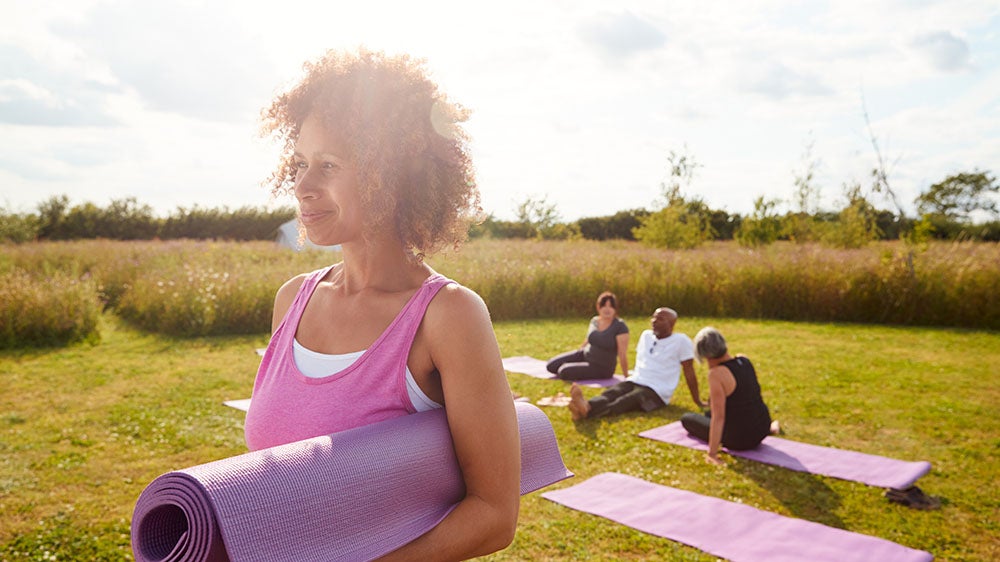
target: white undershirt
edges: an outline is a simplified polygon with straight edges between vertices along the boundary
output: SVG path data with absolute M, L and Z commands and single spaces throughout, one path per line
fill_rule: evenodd
M 310 378 L 321 378 L 341 372 L 351 366 L 364 354 L 365 350 L 343 354 L 325 354 L 313 351 L 305 347 L 294 338 L 293 343 L 293 356 L 297 367 L 302 374 Z M 442 406 L 429 398 L 416 383 L 407 365 L 405 372 L 406 390 L 415 409 L 419 412 L 442 408 Z

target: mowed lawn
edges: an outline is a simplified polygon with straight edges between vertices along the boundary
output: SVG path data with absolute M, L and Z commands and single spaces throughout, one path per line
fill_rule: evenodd
M 682 311 L 677 329 L 692 336 L 704 325 L 714 325 L 726 335 L 733 351 L 749 355 L 757 365 L 765 399 L 791 439 L 911 460 L 928 460 L 934 468 L 917 484 L 943 502 L 940 510 L 923 512 L 888 503 L 879 488 L 784 470 L 726 456 L 726 467 L 708 466 L 700 452 L 639 438 L 638 432 L 674 421 L 695 407 L 682 383 L 671 405 L 655 412 L 573 424 L 565 408 L 547 408 L 566 463 L 577 476 L 555 486 L 566 486 L 602 472 L 616 471 L 655 482 L 889 540 L 930 552 L 939 560 L 1000 560 L 1000 458 L 1000 388 L 996 366 L 1000 364 L 1000 332 L 695 318 Z M 101 342 L 64 348 L 0 352 L 0 560 L 131 560 L 128 529 L 133 503 L 146 484 L 161 473 L 244 452 L 241 412 L 222 406 L 223 400 L 248 397 L 265 335 L 182 339 L 139 333 L 108 314 L 101 319 Z M 489 558 L 495 560 L 714 560 L 698 550 L 556 505 L 533 493 L 522 500 L 518 534 L 512 547 Z M 545 358 L 578 345 L 584 336 L 587 318 L 496 323 L 502 354 Z M 562 383 L 509 374 L 510 387 L 533 400 L 569 389 Z M 626 316 L 634 337 L 648 325 L 645 316 Z M 697 366 L 703 396 L 707 394 L 704 366 Z

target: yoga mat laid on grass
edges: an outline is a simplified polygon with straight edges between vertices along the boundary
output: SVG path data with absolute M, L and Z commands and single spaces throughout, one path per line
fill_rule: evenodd
M 401 417 L 355 429 L 249 453 L 161 475 L 142 492 L 134 509 L 131 526 L 132 549 L 137 561 L 286 561 L 369 560 L 406 544 L 438 524 L 464 495 L 464 485 L 443 409 Z M 552 428 L 545 414 L 533 405 L 515 402 L 521 442 L 521 494 L 526 494 L 573 475 L 563 464 Z
M 529 356 L 516 356 L 501 359 L 505 370 L 512 372 L 524 374 L 535 378 L 556 380 L 560 380 L 546 369 L 546 362 Z M 625 380 L 624 376 L 615 374 L 611 378 L 601 379 L 592 379 L 575 381 L 578 385 L 592 387 L 602 388 L 612 386 Z
M 647 533 L 692 546 L 710 554 L 736 562 L 782 562 L 786 561 L 837 562 L 926 562 L 934 559 L 930 553 L 909 548 L 887 540 L 834 528 L 817 523 L 776 514 L 745 505 L 656 484 L 618 473 L 602 473 L 574 486 L 542 493 L 542 497 L 570 508 L 600 516 Z
M 809 444 L 770 436 L 754 449 L 742 451 L 726 451 L 732 455 L 793 470 L 864 483 L 873 486 L 886 488 L 905 489 L 930 470 L 930 463 L 924 461 L 914 462 L 898 460 L 880 456 Z M 707 443 L 689 435 L 679 421 L 639 433 L 639 436 L 704 451 L 708 450 Z

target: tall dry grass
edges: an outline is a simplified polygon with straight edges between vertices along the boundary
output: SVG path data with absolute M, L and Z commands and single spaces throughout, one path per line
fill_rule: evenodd
M 97 327 L 101 308 L 96 286 L 92 279 L 82 278 L 60 272 L 41 275 L 18 268 L 6 267 L 0 274 L 0 349 L 34 346 L 48 346 L 61 345 L 98 338 Z
M 898 243 L 882 243 L 855 250 L 833 249 L 817 245 L 776 244 L 759 249 L 742 248 L 732 243 L 712 243 L 692 252 L 651 249 L 630 242 L 533 242 L 477 241 L 460 253 L 432 260 L 438 269 L 481 293 L 497 320 L 591 314 L 595 296 L 605 289 L 615 291 L 628 314 L 643 314 L 663 305 L 691 315 L 819 321 L 952 326 L 1000 329 L 1000 245 L 985 243 L 937 243 L 919 251 Z
M 669 306 L 686 315 L 815 321 L 947 326 L 1000 330 L 1000 245 L 988 243 L 935 243 L 920 251 L 898 243 L 882 243 L 855 250 L 832 249 L 816 245 L 776 244 L 759 249 L 742 248 L 733 243 L 712 243 L 695 250 L 659 250 L 630 242 L 477 240 L 455 253 L 429 258 L 428 264 L 480 293 L 497 320 L 591 315 L 595 297 L 604 289 L 616 292 L 626 315 L 645 314 L 660 306 Z M 7 317 L 0 329 L 13 345 L 45 339 L 37 334 L 23 338 L 10 326 L 39 315 L 33 326 L 56 326 L 44 318 L 60 305 L 47 306 L 47 295 L 56 300 L 68 291 L 82 300 L 86 291 L 95 291 L 105 306 L 144 330 L 177 335 L 197 335 L 268 332 L 274 292 L 289 277 L 339 260 L 339 254 L 316 251 L 294 253 L 267 242 L 242 243 L 193 241 L 145 242 L 80 241 L 0 247 L 0 271 L 6 292 L 3 306 L 20 311 L 17 319 Z M 24 283 L 25 274 L 37 281 Z

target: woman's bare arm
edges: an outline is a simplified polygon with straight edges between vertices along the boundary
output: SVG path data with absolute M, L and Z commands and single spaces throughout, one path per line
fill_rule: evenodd
M 434 365 L 440 374 L 445 401 L 445 408 L 458 460 L 465 482 L 466 496 L 450 514 L 429 532 L 401 548 L 385 556 L 382 560 L 459 560 L 484 555 L 505 548 L 513 540 L 518 516 L 520 477 L 520 449 L 517 422 L 509 387 L 501 362 L 500 353 L 485 304 L 473 291 L 452 284 L 442 289 L 428 309 L 422 325 Z
M 721 445 L 721 439 L 725 422 L 725 404 L 727 398 L 722 379 L 724 375 L 725 367 L 718 366 L 711 368 L 708 374 L 708 381 L 710 388 L 710 400 L 711 416 L 709 436 L 709 450 L 706 457 L 711 463 L 721 464 L 722 462 L 718 455 Z
M 628 332 L 616 335 L 618 359 L 622 370 L 622 374 L 627 377 L 629 375 L 628 364 L 629 333 Z

